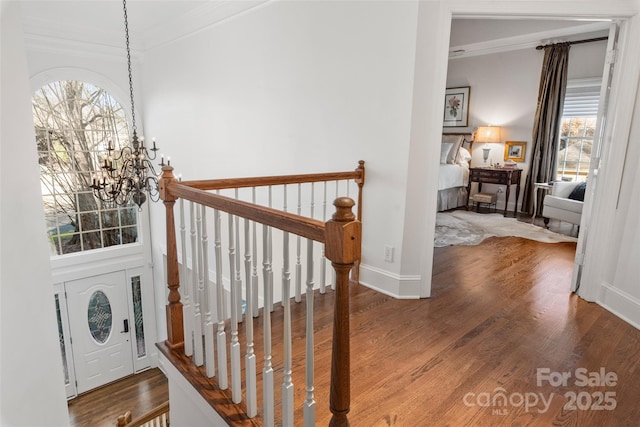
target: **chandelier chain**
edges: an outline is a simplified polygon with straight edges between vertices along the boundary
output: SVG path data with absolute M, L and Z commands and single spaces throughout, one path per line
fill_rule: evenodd
M 135 113 L 134 98 L 131 61 L 130 46 L 129 30 L 128 25 L 128 17 L 127 13 L 126 0 L 123 0 L 124 20 L 125 28 L 126 48 L 127 56 L 128 72 L 129 86 L 131 107 L 132 117 L 132 127 L 135 133 L 137 129 L 136 124 Z
M 94 175 L 90 186 L 94 191 L 94 196 L 104 202 L 126 207 L 133 202 L 140 208 L 149 197 L 153 201 L 159 201 L 159 192 L 157 174 L 152 163 L 156 158 L 158 149 L 154 139 L 151 146 L 145 145 L 144 138 L 138 138 L 136 126 L 130 44 L 126 0 L 123 0 L 127 59 L 132 121 L 132 132 L 130 145 L 121 148 L 114 146 L 110 140 L 107 146 L 105 156 L 101 159 L 100 171 Z M 158 166 L 165 167 L 164 158 Z

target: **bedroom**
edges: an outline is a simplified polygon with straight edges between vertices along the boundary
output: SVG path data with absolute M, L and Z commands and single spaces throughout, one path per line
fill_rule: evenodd
M 485 184 L 482 191 L 497 198 L 494 203 L 479 206 L 519 217 L 523 221 L 532 217 L 523 206 L 524 192 L 532 159 L 532 138 L 543 52 L 534 48 L 542 42 L 567 40 L 572 41 L 599 38 L 595 41 L 572 45 L 570 49 L 567 82 L 568 92 L 585 90 L 598 91 L 603 72 L 607 41 L 598 39 L 607 36 L 609 23 L 560 20 L 506 19 L 454 19 L 452 23 L 447 84 L 448 92 L 468 91 L 467 116 L 445 123 L 443 141 L 458 140 L 460 133 L 467 141 L 479 126 L 494 126 L 500 129 L 499 135 L 493 143 L 476 135 L 476 144 L 463 143 L 463 147 L 471 150 L 470 167 L 486 167 L 507 162 L 505 147 L 507 142 L 520 150 L 513 166 L 521 170 L 520 191 L 513 184 L 510 189 L 506 185 Z M 438 211 L 459 209 L 467 204 L 468 169 L 448 164 L 440 168 L 457 169 L 459 176 L 454 179 L 440 175 L 438 204 Z M 560 149 L 558 156 L 558 179 L 569 181 L 585 181 L 589 163 L 590 146 L 578 151 L 580 164 L 570 162 L 564 156 L 568 150 Z M 579 226 L 553 219 L 549 224 L 549 229 L 577 238 Z M 479 190 L 475 181 L 470 187 L 471 205 L 475 205 L 473 195 Z M 543 227 L 540 209 L 535 224 Z M 540 200 L 546 192 L 538 189 L 536 196 Z M 457 158 L 470 155 L 463 149 L 464 155 Z M 455 153 L 450 153 L 449 158 L 456 157 Z M 587 135 L 592 129 L 587 126 Z M 510 196 L 506 205 L 506 195 Z

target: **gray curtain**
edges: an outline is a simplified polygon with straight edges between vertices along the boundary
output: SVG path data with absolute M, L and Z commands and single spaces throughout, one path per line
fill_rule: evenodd
M 534 183 L 555 181 L 557 165 L 557 157 L 559 141 L 559 130 L 565 97 L 570 43 L 560 43 L 544 47 L 544 59 L 542 68 L 536 112 L 532 136 L 532 160 L 529 172 L 527 176 L 523 195 L 522 210 L 532 215 L 533 212 Z M 538 213 L 541 212 L 542 197 L 538 197 Z

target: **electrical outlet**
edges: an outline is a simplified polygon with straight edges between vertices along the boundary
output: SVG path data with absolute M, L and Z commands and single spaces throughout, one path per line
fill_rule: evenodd
M 384 248 L 384 261 L 389 262 L 393 262 L 394 253 L 394 249 L 393 247 L 389 245 L 385 245 Z

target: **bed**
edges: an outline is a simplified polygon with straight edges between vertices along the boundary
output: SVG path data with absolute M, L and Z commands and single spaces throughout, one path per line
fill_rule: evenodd
M 469 175 L 469 163 L 471 159 L 471 154 L 472 135 L 461 133 L 442 134 L 442 140 L 439 173 L 438 192 L 437 211 L 443 211 L 453 209 L 461 206 L 465 206 L 467 201 L 467 187 Z

